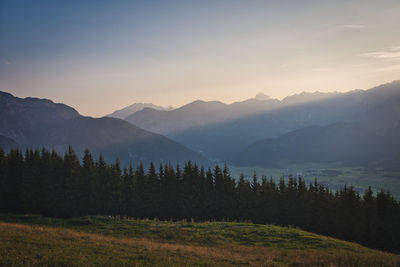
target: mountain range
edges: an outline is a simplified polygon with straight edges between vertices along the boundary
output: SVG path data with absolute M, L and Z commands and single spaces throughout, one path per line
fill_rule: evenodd
M 0 91 L 0 125 L 1 145 L 9 148 L 17 145 L 21 148 L 29 147 L 33 148 L 42 147 L 53 148 L 59 152 L 64 152 L 70 144 L 80 154 L 86 147 L 96 155 L 101 153 L 107 161 L 114 161 L 118 158 L 125 166 L 130 163 L 136 164 L 140 162 L 147 164 L 151 161 L 158 163 L 171 163 L 184 162 L 191 160 L 204 164 L 208 163 L 207 159 L 197 153 L 192 151 L 184 146 L 161 135 L 150 132 L 133 125 L 123 120 L 114 118 L 94 118 L 82 116 L 74 109 L 66 105 L 55 103 L 47 99 L 29 98 L 22 99 Z
M 115 118 L 124 119 L 128 116 L 132 114 L 145 108 L 150 108 L 156 110 L 168 110 L 172 109 L 172 107 L 168 107 L 168 108 L 160 106 L 155 105 L 151 103 L 135 103 L 131 105 L 130 105 L 119 110 L 117 110 L 112 113 L 108 115 L 105 116 Z
M 303 93 L 287 97 L 282 100 L 273 99 L 266 97 L 256 98 L 230 104 L 226 104 L 216 101 L 196 101 L 176 109 L 168 111 L 160 111 L 148 108 L 134 113 L 125 119 L 131 123 L 148 130 L 163 134 L 211 159 L 219 161 L 228 161 L 238 164 L 254 165 L 259 163 L 245 160 L 240 155 L 251 151 L 255 144 L 260 145 L 259 141 L 267 139 L 282 142 L 282 140 L 275 139 L 290 133 L 296 135 L 302 133 L 296 131 L 309 126 L 318 126 L 335 128 L 342 123 L 363 125 L 362 129 L 379 136 L 392 136 L 396 134 L 400 123 L 400 82 L 396 81 L 367 90 L 356 90 L 345 93 Z M 255 154 L 254 157 L 263 158 L 265 154 Z M 309 140 L 308 148 L 313 143 Z M 269 153 L 267 147 L 264 153 Z M 350 133 L 347 138 L 352 139 Z M 307 153 L 308 149 L 302 152 Z M 299 157 L 298 161 L 303 161 Z M 327 138 L 326 142 L 330 142 Z
M 124 120 L 110 117 L 96 118 L 82 116 L 72 107 L 45 99 L 15 97 L 8 93 L 0 92 L 0 146 L 6 149 L 44 146 L 63 153 L 70 144 L 80 154 L 86 147 L 97 155 L 101 153 L 107 160 L 112 161 L 118 158 L 123 164 L 154 161 L 156 163 L 166 162 L 175 163 L 190 160 L 206 165 L 212 162 L 226 162 L 240 166 L 283 166 L 290 163 L 319 162 L 340 162 L 345 165 L 393 168 L 400 166 L 400 86 L 400 80 L 365 90 L 356 90 L 345 93 L 303 93 L 287 97 L 281 100 L 271 98 L 263 94 L 259 94 L 254 98 L 228 105 L 218 101 L 206 101 L 198 100 L 175 109 L 165 110 L 151 104 L 133 104 L 108 116 L 126 116 Z
M 276 138 L 269 138 L 258 141 L 249 146 L 240 153 L 236 155 L 232 161 L 234 164 L 266 167 L 283 168 L 289 164 L 310 163 L 339 162 L 346 166 L 365 166 L 399 170 L 400 156 L 400 128 L 396 128 L 392 131 L 382 134 L 370 130 L 367 125 L 359 123 L 336 123 L 326 126 L 308 126 L 283 135 Z
M 298 104 L 308 104 L 312 102 L 329 98 L 340 95 L 339 93 L 326 93 L 317 92 L 313 93 L 303 93 L 287 97 L 281 101 L 269 97 L 263 94 L 259 94 L 254 98 L 239 102 L 235 102 L 231 104 L 227 104 L 217 101 L 207 101 L 197 100 L 193 102 L 176 109 L 170 110 L 158 110 L 150 108 L 145 108 L 139 111 L 133 113 L 125 118 L 127 121 L 151 131 L 174 135 L 181 132 L 190 131 L 190 129 L 244 118 L 244 119 L 275 110 Z

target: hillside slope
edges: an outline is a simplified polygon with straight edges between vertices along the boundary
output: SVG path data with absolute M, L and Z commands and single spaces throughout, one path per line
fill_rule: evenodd
M 6 217 L 1 215 L 0 230 L 3 234 L 0 238 L 0 265 L 24 266 L 27 262 L 35 266 L 70 265 L 89 265 L 87 264 L 114 266 L 127 265 L 158 266 L 295 266 L 325 265 L 345 266 L 397 266 L 400 262 L 400 256 L 366 248 L 356 244 L 310 233 L 298 229 L 267 225 L 260 225 L 245 223 L 211 222 L 200 223 L 180 222 L 166 222 L 155 220 L 140 220 L 99 217 L 85 217 L 66 220 L 45 218 L 34 216 Z
M 340 162 L 347 166 L 367 166 L 371 167 L 375 165 L 388 168 L 398 168 L 400 161 L 400 127 L 384 131 L 380 127 L 379 132 L 371 130 L 371 125 L 365 125 L 357 123 L 338 123 L 327 126 L 309 126 L 283 135 L 277 138 L 265 139 L 256 142 L 241 152 L 237 154 L 232 163 L 239 165 L 243 165 L 269 167 L 281 167 L 288 164 L 299 163 L 303 163 Z
M 63 104 L 58 104 L 46 99 L 28 98 L 23 99 L 15 97 L 7 93 L 0 92 L 0 134 L 14 140 L 23 147 L 43 147 L 53 148 L 57 151 L 63 153 L 70 144 L 80 154 L 86 147 L 96 154 L 102 153 L 106 160 L 114 161 L 117 157 L 125 165 L 131 162 L 135 164 L 140 162 L 147 163 L 152 160 L 156 163 L 164 162 L 168 163 L 185 162 L 190 159 L 200 163 L 207 164 L 207 160 L 199 154 L 190 150 L 182 145 L 163 136 L 142 129 L 120 119 L 110 118 L 94 118 L 81 116 L 76 110 Z
M 0 146 L 4 151 L 8 151 L 13 148 L 13 149 L 17 149 L 20 148 L 20 145 L 16 142 L 10 138 L 6 137 L 7 136 L 0 135 Z

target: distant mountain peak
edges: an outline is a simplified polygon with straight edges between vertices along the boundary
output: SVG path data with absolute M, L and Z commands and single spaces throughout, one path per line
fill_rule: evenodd
M 0 92 L 0 97 L 13 97 L 13 95 L 7 92 L 1 91 Z
M 203 109 L 204 108 L 206 109 L 221 108 L 226 106 L 227 105 L 219 101 L 208 101 L 200 100 L 196 100 L 194 101 L 179 108 L 179 109 L 184 110 L 188 109 L 197 108 Z
M 255 99 L 263 101 L 265 100 L 269 100 L 272 98 L 267 95 L 261 92 L 259 93 L 257 93 L 255 97 Z
M 39 109 L 43 114 L 43 118 L 52 118 L 58 116 L 65 118 L 73 118 L 79 116 L 79 113 L 73 108 L 62 103 L 57 103 L 45 98 L 30 97 L 22 98 L 17 97 L 7 92 L 0 91 L 0 106 L 6 111 L 12 110 L 20 112 L 24 112 L 28 117 L 33 109 L 36 113 Z
M 285 97 L 282 101 L 288 104 L 294 104 L 310 102 L 317 101 L 333 97 L 335 97 L 341 94 L 342 93 L 336 92 L 322 92 L 318 91 L 312 92 L 307 92 L 303 91 L 303 92 L 289 96 Z
M 124 119 L 136 112 L 142 110 L 146 108 L 148 108 L 156 110 L 169 110 L 172 108 L 170 107 L 166 108 L 164 107 L 155 105 L 151 103 L 135 103 L 119 110 L 117 110 L 110 114 L 105 116 L 105 117 L 109 117 L 116 118 Z

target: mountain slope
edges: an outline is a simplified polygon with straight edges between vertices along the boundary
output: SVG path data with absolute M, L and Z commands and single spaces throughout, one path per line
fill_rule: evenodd
M 170 111 L 157 111 L 144 109 L 129 116 L 127 120 L 143 128 L 164 134 L 196 151 L 200 151 L 209 158 L 221 160 L 227 160 L 233 155 L 240 152 L 255 141 L 266 138 L 274 138 L 295 130 L 312 125 L 327 125 L 339 122 L 355 122 L 370 118 L 373 114 L 384 113 L 391 107 L 400 106 L 400 82 L 394 82 L 376 87 L 369 90 L 356 90 L 346 93 L 305 93 L 288 97 L 281 101 L 272 99 L 264 100 L 252 99 L 227 105 L 221 103 L 216 107 L 215 103 L 201 102 L 201 110 L 196 103 L 189 104 L 179 109 Z M 201 121 L 198 117 L 202 117 Z
M 62 152 L 70 145 L 80 154 L 86 147 L 96 154 L 102 153 L 106 159 L 114 161 L 117 157 L 124 164 L 141 162 L 147 163 L 151 160 L 156 163 L 165 162 L 176 163 L 191 160 L 201 163 L 208 163 L 205 158 L 183 146 L 161 135 L 149 132 L 120 119 L 108 118 L 93 118 L 81 116 L 76 110 L 63 104 L 56 104 L 49 100 L 32 98 L 21 99 L 6 93 L 0 93 L 0 134 L 12 139 L 26 147 L 37 147 L 44 146 Z
M 124 119 L 128 116 L 132 114 L 145 108 L 151 108 L 157 110 L 164 110 L 168 109 L 166 108 L 152 104 L 153 103 L 135 103 L 131 105 L 126 107 L 119 110 L 117 110 L 110 114 L 105 116 L 106 117 L 110 117 L 115 118 Z
M 360 165 L 390 168 L 400 168 L 400 83 L 393 83 L 375 89 L 355 94 L 360 99 L 354 101 L 353 109 L 342 109 L 348 112 L 348 118 L 341 120 L 348 122 L 336 123 L 324 126 L 312 126 L 301 128 L 275 138 L 266 138 L 253 143 L 234 157 L 233 162 L 243 165 L 275 166 L 284 163 L 327 162 L 341 162 L 346 165 Z
M 376 165 L 388 167 L 396 167 L 400 162 L 400 128 L 394 128 L 384 133 L 377 133 L 368 128 L 368 126 L 357 123 L 337 123 L 327 126 L 310 126 L 288 133 L 277 138 L 265 139 L 256 142 L 237 155 L 233 160 L 234 164 L 243 165 L 270 167 L 277 167 L 281 165 L 296 163 L 342 162 L 344 165 L 348 165 L 358 166 L 363 165 L 372 166 Z
M 218 121 L 225 119 L 226 115 L 224 112 L 226 105 L 220 102 L 216 101 L 205 102 L 205 101 L 198 100 L 179 108 L 169 111 L 161 111 L 149 108 L 147 108 L 132 114 L 126 118 L 127 121 L 151 131 L 164 134 L 184 130 L 196 126 Z
M 12 139 L 2 135 L 0 135 L 0 146 L 3 150 L 7 151 L 13 148 L 18 148 L 20 147 L 18 143 L 17 143 L 13 140 Z
M 314 93 L 304 93 L 288 97 L 281 101 L 269 97 L 260 93 L 254 98 L 230 104 L 225 104 L 218 101 L 206 101 L 198 100 L 173 110 L 158 110 L 150 108 L 145 108 L 126 117 L 126 120 L 145 129 L 164 134 L 169 134 L 173 135 L 179 132 L 188 130 L 195 128 L 217 123 L 221 123 L 247 117 L 252 116 L 279 108 L 296 104 L 302 104 L 324 99 L 332 98 L 341 94 L 337 93 L 324 93 L 316 92 Z

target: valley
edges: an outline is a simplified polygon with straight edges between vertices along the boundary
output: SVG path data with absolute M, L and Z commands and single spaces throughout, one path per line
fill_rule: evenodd
M 272 176 L 273 179 L 277 180 L 281 177 L 287 179 L 291 175 L 294 177 L 301 177 L 309 183 L 313 183 L 316 178 L 319 184 L 320 183 L 327 186 L 332 190 L 336 190 L 345 186 L 343 185 L 354 186 L 356 190 L 363 194 L 370 186 L 375 192 L 377 192 L 382 190 L 391 192 L 397 199 L 400 199 L 400 171 L 395 170 L 375 169 L 367 169 L 361 166 L 359 167 L 346 167 L 339 163 L 305 163 L 301 164 L 292 164 L 288 165 L 284 168 L 274 168 L 239 166 L 230 165 L 230 171 L 235 178 L 242 174 L 249 180 L 251 180 L 255 170 L 258 176 L 264 175 L 268 178 Z

